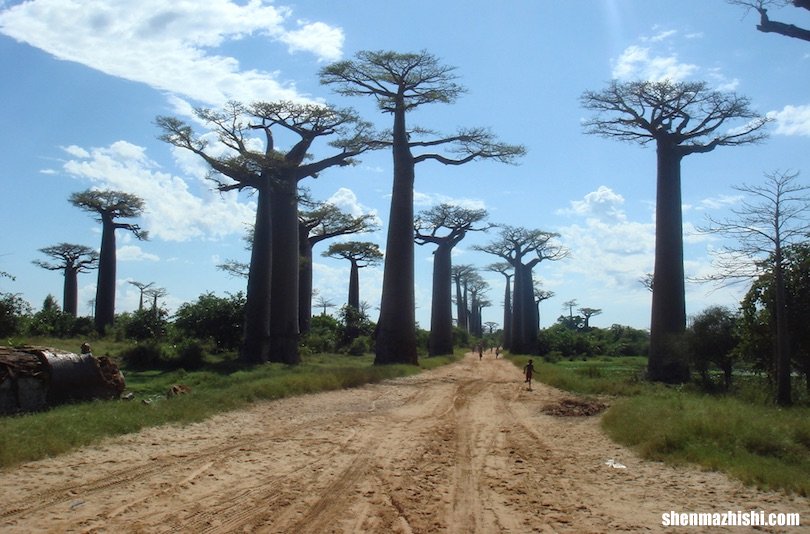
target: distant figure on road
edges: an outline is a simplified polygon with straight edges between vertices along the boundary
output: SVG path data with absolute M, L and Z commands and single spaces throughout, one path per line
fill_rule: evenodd
M 531 392 L 531 384 L 534 368 L 532 360 L 530 359 L 527 364 L 524 368 L 525 378 L 525 382 L 529 384 L 528 388 Z
M 498 359 L 500 354 L 500 346 L 498 346 L 495 350 L 495 358 Z
M 477 350 L 479 355 L 479 362 L 482 358 L 483 352 L 483 347 L 481 343 L 480 342 L 477 346 Z

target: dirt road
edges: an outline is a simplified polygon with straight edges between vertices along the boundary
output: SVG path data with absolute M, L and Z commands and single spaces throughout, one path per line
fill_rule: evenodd
M 647 462 L 607 439 L 599 429 L 598 417 L 554 417 L 540 410 L 569 396 L 538 383 L 528 392 L 518 370 L 507 361 L 468 355 L 462 362 L 412 377 L 361 388 L 268 402 L 189 426 L 151 429 L 53 459 L 34 462 L 0 473 L 0 532 L 178 532 L 201 533 L 240 532 L 296 533 L 415 532 L 484 533 L 660 531 L 661 514 L 669 511 L 718 512 L 757 509 L 773 512 L 798 512 L 810 523 L 810 501 L 748 489 L 720 474 Z M 608 458 L 625 465 L 625 469 L 607 466 Z M 747 532 L 740 527 L 714 531 Z

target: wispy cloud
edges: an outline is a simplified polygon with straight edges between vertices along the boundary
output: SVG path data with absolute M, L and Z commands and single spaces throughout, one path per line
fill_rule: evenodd
M 775 134 L 788 135 L 810 136 L 810 105 L 801 105 L 799 106 L 787 105 L 780 111 L 773 111 L 768 113 L 768 117 L 774 119 L 776 123 Z
M 77 62 L 110 75 L 144 83 L 154 88 L 210 105 L 219 105 L 230 99 L 249 101 L 260 99 L 302 99 L 294 85 L 280 81 L 276 72 L 243 69 L 236 58 L 218 53 L 218 48 L 225 43 L 249 37 L 260 37 L 286 44 L 290 52 L 304 51 L 315 54 L 319 60 L 336 60 L 342 55 L 343 30 L 320 22 L 298 22 L 293 29 L 288 29 L 292 12 L 289 8 L 254 0 L 244 3 L 231 0 L 208 0 L 204 2 L 166 2 L 162 0 L 86 0 L 82 2 L 67 2 L 60 0 L 31 0 L 0 11 L 0 32 L 51 54 L 59 59 Z
M 651 48 L 634 45 L 627 47 L 614 63 L 613 72 L 613 77 L 620 80 L 639 80 L 662 81 L 667 79 L 675 81 L 681 81 L 688 78 L 698 70 L 697 65 L 681 62 L 675 53 L 667 55 L 656 54 Z
M 486 209 L 485 201 L 478 199 L 474 199 L 462 197 L 451 197 L 446 195 L 434 193 L 427 193 L 414 191 L 414 206 L 428 208 L 440 204 L 448 204 L 468 209 Z

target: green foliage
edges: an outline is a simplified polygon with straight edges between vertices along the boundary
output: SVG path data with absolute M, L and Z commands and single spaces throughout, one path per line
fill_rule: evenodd
M 168 359 L 166 352 L 161 344 L 152 341 L 150 342 L 136 344 L 120 353 L 121 360 L 126 368 L 138 370 L 157 369 L 161 369 L 165 367 L 165 363 Z
M 360 356 L 372 352 L 373 347 L 371 338 L 367 336 L 359 336 L 351 341 L 351 342 L 347 348 L 347 353 L 351 355 Z
M 319 315 L 312 317 L 310 331 L 301 339 L 301 345 L 309 350 L 312 354 L 337 352 L 339 345 L 339 340 L 343 337 L 344 328 L 334 317 L 327 315 Z
M 44 301 L 42 309 L 23 321 L 25 333 L 30 336 L 38 336 L 65 338 L 74 337 L 89 336 L 93 334 L 94 328 L 92 317 L 75 317 L 71 314 L 63 312 L 60 308 L 56 300 L 52 295 L 48 295 Z
M 614 325 L 607 329 L 592 327 L 581 329 L 572 327 L 568 318 L 563 317 L 564 321 L 560 321 L 538 333 L 538 341 L 539 353 L 547 359 L 555 360 L 561 358 L 588 358 L 602 356 L 630 356 L 646 354 L 649 346 L 649 334 L 645 331 L 621 325 Z
M 151 340 L 156 340 L 165 337 L 168 326 L 168 312 L 164 309 L 160 308 L 154 309 L 144 309 L 131 312 L 126 312 L 117 316 L 115 325 L 116 335 L 124 338 L 138 341 Z
M 218 350 L 234 350 L 239 347 L 242 337 L 246 299 L 244 293 L 240 292 L 226 297 L 219 297 L 209 292 L 199 296 L 196 302 L 183 304 L 179 307 L 174 316 L 174 325 L 179 335 L 202 341 L 212 340 Z
M 26 319 L 32 312 L 30 305 L 23 299 L 19 295 L 10 293 L 0 293 L 0 336 L 5 337 L 21 334 Z
M 471 347 L 471 338 L 469 333 L 466 329 L 455 326 L 453 329 L 453 347 Z
M 711 364 L 723 371 L 723 388 L 728 390 L 731 385 L 733 366 L 737 356 L 736 350 L 738 343 L 737 327 L 738 321 L 737 315 L 727 308 L 718 306 L 711 306 L 693 318 L 692 323 L 687 332 L 687 342 L 690 363 L 700 374 L 704 387 L 710 389 L 714 387 L 709 372 Z

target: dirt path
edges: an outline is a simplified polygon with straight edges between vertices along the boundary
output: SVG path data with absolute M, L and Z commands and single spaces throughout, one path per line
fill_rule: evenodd
M 322 533 L 326 532 L 477 533 L 660 531 L 661 514 L 669 511 L 718 512 L 757 509 L 773 512 L 800 512 L 805 523 L 810 523 L 810 501 L 747 489 L 722 475 L 645 461 L 607 439 L 598 428 L 598 417 L 554 417 L 541 412 L 542 407 L 568 397 L 563 392 L 538 384 L 528 392 L 517 369 L 508 361 L 468 356 L 462 362 L 412 377 L 361 388 L 268 402 L 189 426 L 151 429 L 53 459 L 34 462 L 0 473 L 0 530 L 4 532 L 247 532 Z M 627 466 L 625 470 L 605 465 L 611 458 Z M 714 531 L 748 532 L 740 527 Z

